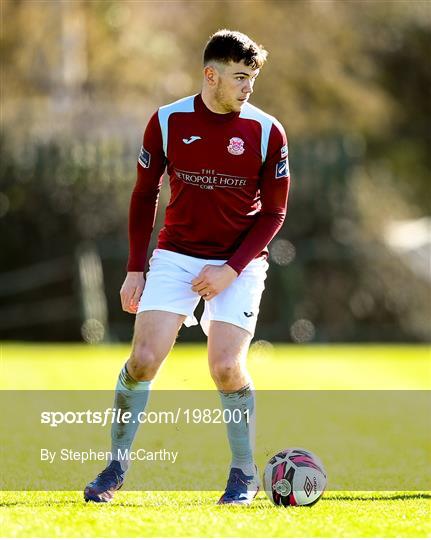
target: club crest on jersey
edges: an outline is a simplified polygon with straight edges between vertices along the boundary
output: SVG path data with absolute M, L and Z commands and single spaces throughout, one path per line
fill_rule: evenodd
M 276 166 L 276 171 L 275 178 L 278 179 L 286 177 L 288 177 L 290 173 L 289 172 L 289 167 L 288 160 L 286 159 L 282 159 L 284 160 L 279 161 Z
M 227 148 L 229 152 L 230 153 L 234 155 L 240 155 L 244 153 L 244 142 L 241 138 L 237 137 L 232 137 L 229 142 L 229 144 Z
M 138 159 L 138 161 L 141 165 L 141 166 L 145 168 L 149 168 L 150 167 L 151 155 L 142 145 Z

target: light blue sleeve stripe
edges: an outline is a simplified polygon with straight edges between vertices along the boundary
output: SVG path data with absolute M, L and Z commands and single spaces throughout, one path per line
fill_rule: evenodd
M 240 114 L 240 118 L 251 119 L 259 122 L 262 130 L 261 135 L 261 149 L 262 163 L 266 160 L 268 148 L 269 140 L 270 133 L 272 125 L 274 122 L 274 118 L 267 114 L 262 111 L 256 107 L 248 103 L 246 103 L 243 107 Z
M 194 112 L 194 101 L 195 95 L 189 96 L 167 105 L 159 108 L 158 115 L 162 136 L 164 154 L 167 158 L 168 136 L 168 124 L 169 118 L 172 113 L 179 112 Z

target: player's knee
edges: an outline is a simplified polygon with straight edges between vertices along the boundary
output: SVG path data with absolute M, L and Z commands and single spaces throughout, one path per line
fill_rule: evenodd
M 237 363 L 231 360 L 226 358 L 221 358 L 212 364 L 211 369 L 211 375 L 213 379 L 217 386 L 225 386 L 229 384 L 234 382 L 237 378 L 239 369 Z
M 134 379 L 139 381 L 144 380 L 152 380 L 155 376 L 159 367 L 160 363 L 153 349 L 146 345 L 134 347 L 128 363 L 128 369 L 131 375 Z

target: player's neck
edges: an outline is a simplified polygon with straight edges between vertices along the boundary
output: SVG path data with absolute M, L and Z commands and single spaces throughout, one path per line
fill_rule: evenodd
M 203 87 L 201 93 L 201 97 L 204 104 L 211 112 L 218 114 L 228 114 L 232 111 L 227 111 L 223 109 L 214 97 L 209 90 Z

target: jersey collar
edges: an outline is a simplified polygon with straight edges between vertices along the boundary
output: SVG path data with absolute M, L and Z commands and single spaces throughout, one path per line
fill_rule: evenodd
M 215 113 L 208 109 L 202 99 L 201 94 L 197 94 L 194 103 L 196 111 L 203 115 L 209 120 L 213 122 L 222 123 L 226 122 L 239 117 L 240 112 L 231 111 L 233 112 L 223 114 Z

